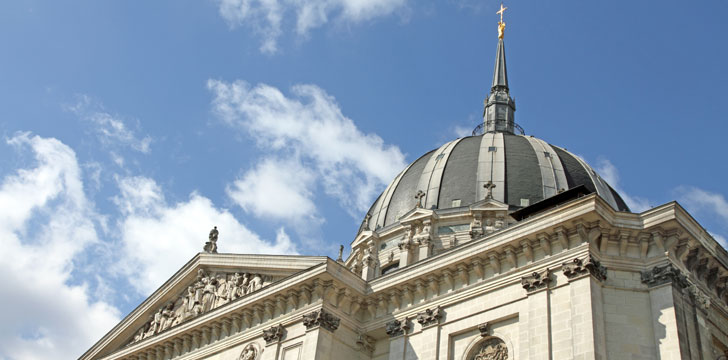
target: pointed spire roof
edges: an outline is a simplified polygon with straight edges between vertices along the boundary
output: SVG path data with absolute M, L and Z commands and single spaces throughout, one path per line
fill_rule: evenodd
M 506 64 L 506 57 L 505 52 L 504 41 L 501 37 L 498 42 L 497 52 L 494 70 L 492 89 L 504 88 L 508 91 L 508 82 Z

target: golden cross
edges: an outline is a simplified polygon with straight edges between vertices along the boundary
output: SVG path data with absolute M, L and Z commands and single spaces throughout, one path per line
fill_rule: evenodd
M 500 14 L 500 22 L 503 22 L 503 15 L 504 11 L 508 8 L 503 6 L 503 2 L 502 4 L 501 2 L 500 9 L 497 13 L 498 14 Z

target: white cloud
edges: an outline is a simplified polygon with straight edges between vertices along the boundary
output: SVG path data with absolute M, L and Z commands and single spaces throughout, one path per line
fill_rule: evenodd
M 76 270 L 74 263 L 88 248 L 98 241 L 93 221 L 96 216 L 84 193 L 80 169 L 74 151 L 56 139 L 37 137 L 23 132 L 6 141 L 20 152 L 30 148 L 35 156 L 35 167 L 18 170 L 2 179 L 0 186 L 0 244 L 4 254 L 0 259 L 0 270 L 4 280 L 0 292 L 3 304 L 0 310 L 0 359 L 44 359 L 75 358 L 119 320 L 119 310 L 105 302 L 94 300 L 87 283 L 73 278 L 72 273 Z
M 344 116 L 334 98 L 315 85 L 297 85 L 292 88 L 292 96 L 288 97 L 276 88 L 263 84 L 252 87 L 242 80 L 232 83 L 210 80 L 207 87 L 214 93 L 213 108 L 220 118 L 231 126 L 246 131 L 257 141 L 259 146 L 281 158 L 286 158 L 299 163 L 295 165 L 287 164 L 291 168 L 308 170 L 316 180 L 301 182 L 307 189 L 295 188 L 305 194 L 315 193 L 313 186 L 319 184 L 327 194 L 335 198 L 348 213 L 355 217 L 366 211 L 374 198 L 393 177 L 405 167 L 404 156 L 397 146 L 386 145 L 380 137 L 374 134 L 364 134 L 356 126 L 352 120 Z M 267 187 L 272 193 L 258 195 L 265 198 L 276 196 L 274 192 L 284 190 L 278 187 Z M 243 180 L 249 177 L 254 179 L 262 164 L 252 172 L 243 176 Z M 244 202 L 241 206 L 250 208 L 250 203 Z
M 113 115 L 105 111 L 102 105 L 98 104 L 94 104 L 90 97 L 85 95 L 81 95 L 78 102 L 74 105 L 65 107 L 70 111 L 76 114 L 84 120 L 92 123 L 97 136 L 101 142 L 107 145 L 118 144 L 129 147 L 137 151 L 144 153 L 149 153 L 152 140 L 149 136 L 140 137 L 136 135 L 134 131 L 127 126 L 121 117 Z M 112 152 L 112 156 L 114 160 L 119 166 L 123 166 L 123 158 L 118 154 Z
M 407 0 L 218 0 L 220 14 L 232 28 L 244 25 L 251 29 L 258 35 L 262 37 L 261 51 L 265 53 L 274 53 L 278 51 L 277 41 L 283 32 L 282 25 L 289 13 L 293 13 L 296 25 L 295 30 L 298 35 L 306 36 L 311 29 L 318 28 L 331 21 L 351 23 L 358 23 L 389 15 L 404 8 Z
M 315 175 L 311 170 L 303 167 L 300 161 L 292 159 L 283 160 L 277 159 L 266 159 L 260 163 L 253 169 L 244 174 L 242 178 L 236 181 L 227 188 L 228 195 L 238 204 L 246 210 L 261 216 L 272 216 L 280 218 L 309 218 L 316 215 L 316 208 L 312 200 L 313 196 L 311 189 L 314 185 Z
M 249 253 L 292 254 L 296 252 L 295 247 L 283 229 L 279 229 L 274 242 L 265 241 L 248 229 L 226 210 L 216 208 L 209 199 L 193 192 L 187 201 L 171 204 L 167 203 L 160 187 L 151 179 L 144 177 L 128 177 L 117 179 L 121 194 L 114 199 L 124 216 L 119 225 L 123 246 L 123 256 L 118 269 L 128 277 L 131 284 L 142 294 L 146 295 L 155 290 L 196 253 L 201 252 L 211 226 L 217 226 L 220 232 L 217 251 L 227 253 Z
M 630 195 L 621 188 L 618 169 L 607 159 L 600 159 L 598 162 L 597 171 L 604 180 L 618 192 L 632 212 L 639 213 L 651 208 L 648 200 L 644 198 Z
M 686 186 L 681 186 L 676 189 L 680 203 L 686 206 L 689 211 L 697 213 L 706 211 L 714 214 L 723 219 L 723 221 L 728 222 L 728 202 L 722 194 L 710 192 L 696 187 Z

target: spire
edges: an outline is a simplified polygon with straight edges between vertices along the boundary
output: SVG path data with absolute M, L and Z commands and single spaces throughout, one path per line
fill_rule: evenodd
M 506 64 L 505 46 L 503 38 L 506 24 L 503 20 L 503 13 L 507 8 L 501 4 L 500 10 L 496 13 L 500 14 L 501 18 L 498 24 L 498 37 L 499 37 L 492 84 L 489 94 L 485 101 L 485 106 L 483 115 L 485 132 L 503 132 L 513 134 L 515 125 L 514 117 L 515 107 L 515 101 L 510 97 L 508 83 Z
M 495 63 L 493 79 L 492 87 L 491 92 L 497 88 L 503 88 L 508 92 L 508 82 L 506 66 L 506 57 L 505 52 L 504 41 L 501 37 L 498 42 L 497 53 Z

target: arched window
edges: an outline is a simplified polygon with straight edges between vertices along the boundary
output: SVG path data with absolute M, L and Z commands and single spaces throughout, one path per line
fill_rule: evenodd
M 508 355 L 508 349 L 504 341 L 497 337 L 490 337 L 483 340 L 473 348 L 466 358 L 468 360 L 506 360 L 510 359 Z

